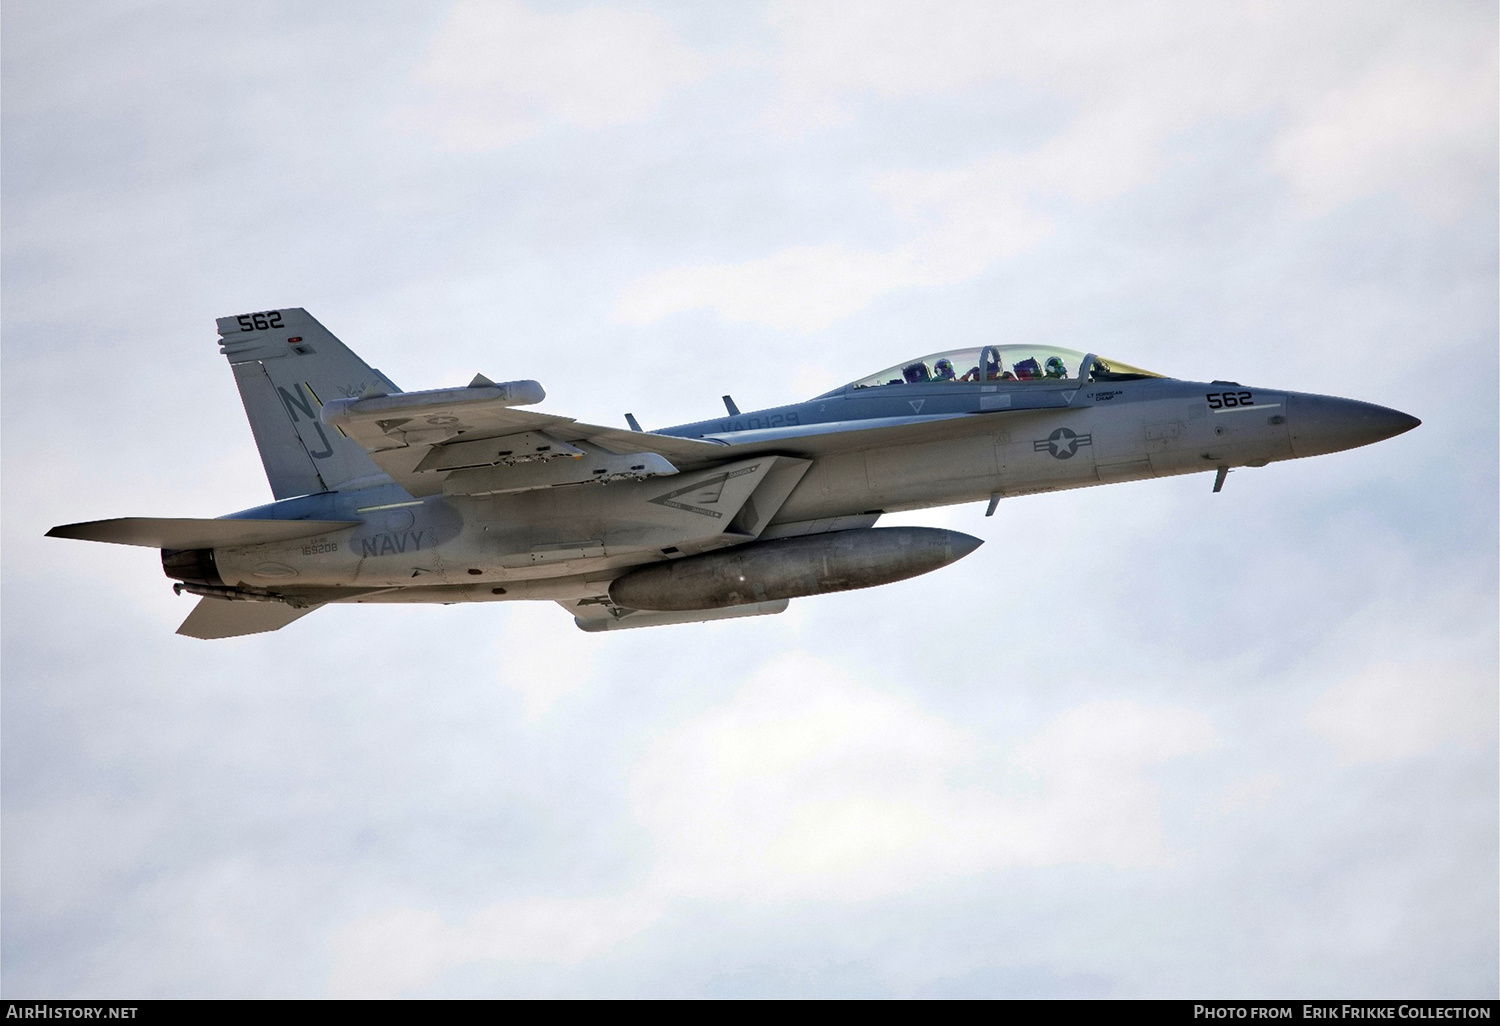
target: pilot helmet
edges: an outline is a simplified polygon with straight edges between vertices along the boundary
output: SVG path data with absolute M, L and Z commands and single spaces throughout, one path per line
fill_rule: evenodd
M 954 378 L 955 374 L 954 368 L 950 360 L 945 357 L 936 361 L 934 365 L 934 379 L 950 380 Z
M 1067 370 L 1065 365 L 1061 358 L 1053 356 L 1047 359 L 1045 363 L 1045 372 L 1047 377 L 1052 378 L 1065 378 L 1067 375 Z

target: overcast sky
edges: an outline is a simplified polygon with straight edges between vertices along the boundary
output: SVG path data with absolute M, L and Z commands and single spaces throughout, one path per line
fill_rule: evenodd
M 1493 2 L 1075 3 L 189 3 L 4 0 L 3 22 L 3 991 L 8 998 L 380 995 L 1497 997 L 1500 960 L 1497 747 L 1497 18 Z M 712 416 L 726 391 L 746 410 L 806 398 L 914 355 L 991 342 L 1039 342 L 1098 352 L 1175 376 L 1352 396 L 1420 416 L 1422 428 L 1374 447 L 1235 473 L 1217 496 L 1207 475 L 1122 485 L 888 518 L 975 533 L 988 543 L 952 568 L 880 589 L 796 601 L 782 616 L 588 636 L 555 604 L 326 608 L 275 634 L 209 643 L 173 635 L 193 600 L 174 597 L 154 551 L 42 538 L 54 524 L 119 516 L 218 516 L 271 498 L 212 322 L 217 315 L 301 305 L 405 389 L 533 377 L 550 393 L 542 409 L 610 425 L 632 410 L 648 428 Z

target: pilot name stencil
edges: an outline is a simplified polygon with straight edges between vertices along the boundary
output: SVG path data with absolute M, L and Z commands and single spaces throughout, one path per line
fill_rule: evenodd
M 1057 428 L 1045 439 L 1033 441 L 1034 451 L 1048 451 L 1055 459 L 1068 459 L 1075 455 L 1080 447 L 1092 445 L 1091 433 L 1079 434 L 1067 428 Z

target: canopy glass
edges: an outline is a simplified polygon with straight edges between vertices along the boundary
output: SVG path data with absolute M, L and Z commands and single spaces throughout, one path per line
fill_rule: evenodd
M 905 362 L 852 383 L 854 389 L 911 384 L 1013 383 L 1018 384 L 1077 379 L 1082 368 L 1089 382 L 1116 381 L 1163 377 L 1158 374 L 1112 360 L 1064 348 L 1036 345 L 1001 345 L 943 352 Z

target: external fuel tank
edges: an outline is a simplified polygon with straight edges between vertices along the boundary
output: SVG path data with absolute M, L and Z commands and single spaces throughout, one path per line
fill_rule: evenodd
M 664 611 L 712 609 L 870 587 L 909 578 L 941 568 L 969 554 L 982 543 L 980 539 L 950 530 L 919 527 L 869 528 L 771 540 L 672 561 L 628 573 L 613 582 L 608 592 L 615 605 L 641 610 Z

